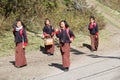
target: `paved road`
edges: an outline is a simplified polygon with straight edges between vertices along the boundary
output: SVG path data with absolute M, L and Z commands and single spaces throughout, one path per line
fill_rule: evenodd
M 48 77 L 42 78 L 42 79 L 39 77 L 35 78 L 35 80 L 40 80 L 38 79 L 45 80 L 120 80 L 120 51 L 107 51 L 109 52 L 108 54 L 110 55 L 100 55 L 97 53 L 90 54 L 86 55 L 85 59 L 81 59 L 83 60 L 82 62 L 78 61 L 74 62 L 77 63 L 76 66 L 72 67 L 71 68 L 69 72 L 61 72 L 54 74 L 56 75 L 51 75 Z M 114 28 L 114 31 L 119 32 L 119 29 L 116 29 L 119 27 L 119 23 L 120 19 L 119 21 L 120 14 L 119 14 L 113 10 L 110 10 L 112 9 L 106 7 L 99 3 L 95 0 L 87 0 L 87 2 L 91 5 L 96 6 L 99 13 L 100 13 L 104 16 L 108 23 L 108 24 L 114 26 L 112 27 L 111 26 L 110 32 L 112 28 L 113 30 Z M 115 38 L 116 42 L 120 42 L 119 41 L 119 40 L 117 41 L 117 37 L 119 39 L 118 37 L 115 36 Z M 117 20 L 117 21 L 114 20 L 118 19 Z M 114 23 L 112 22 L 115 21 Z M 114 45 L 117 46 L 116 44 Z M 99 55 L 96 55 L 97 54 Z
M 116 52 L 111 53 L 113 54 L 105 55 L 100 55 L 90 54 L 86 55 L 87 57 L 85 61 L 83 62 L 85 63 L 76 62 L 79 63 L 76 68 L 71 68 L 69 72 L 63 72 L 41 79 L 38 77 L 33 80 L 120 80 L 120 51 L 116 51 Z

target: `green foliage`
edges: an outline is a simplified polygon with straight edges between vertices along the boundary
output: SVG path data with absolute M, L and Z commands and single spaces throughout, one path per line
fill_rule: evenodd
M 44 5 L 45 7 L 45 11 L 48 12 L 52 12 L 57 6 L 57 0 L 43 0 Z
M 10 27 L 16 18 L 21 18 L 23 22 L 27 25 L 27 29 L 32 32 L 37 33 L 42 30 L 42 29 L 44 25 L 43 23 L 45 18 L 49 17 L 51 21 L 53 26 L 57 27 L 60 20 L 63 19 L 67 20 L 71 27 L 75 31 L 82 31 L 83 33 L 87 31 L 87 30 L 85 26 L 88 24 L 90 14 L 91 15 L 95 15 L 98 20 L 98 24 L 100 21 L 100 26 L 101 28 L 99 29 L 102 29 L 103 25 L 101 25 L 102 24 L 104 24 L 102 19 L 104 19 L 100 17 L 102 16 L 97 15 L 95 9 L 91 9 L 87 8 L 87 5 L 85 0 L 60 0 L 62 1 L 56 0 L 1 0 L 1 5 L 2 3 L 3 7 L 0 7 L 1 14 L 0 15 L 1 18 L 5 18 L 2 20 L 1 21 L 0 26 L 2 26 L 4 30 L 8 30 L 13 29 Z M 86 30 L 84 30 L 85 28 Z
M 71 2 L 71 0 L 64 0 L 65 5 L 68 6 L 69 6 L 69 5 Z
M 97 21 L 98 24 L 100 29 L 103 29 L 105 24 L 104 25 L 104 20 L 102 16 L 99 14 L 97 14 L 95 8 L 91 7 L 92 8 L 88 8 L 85 0 L 0 0 L 0 38 L 2 38 L 0 41 L 0 52 L 8 52 L 10 51 L 5 51 L 8 49 L 12 51 L 11 53 L 13 53 L 14 44 L 13 39 L 14 39 L 12 35 L 13 35 L 12 32 L 13 28 L 12 27 L 13 22 L 17 19 L 15 18 L 21 18 L 21 19 L 25 24 L 27 27 L 28 32 L 31 32 L 36 34 L 38 33 L 42 33 L 43 25 L 44 27 L 44 22 L 45 18 L 49 18 L 51 21 L 52 26 L 55 28 L 55 27 L 59 27 L 59 22 L 64 19 L 65 20 L 69 23 L 70 27 L 74 32 L 78 34 L 80 33 L 84 34 L 88 34 L 88 30 L 89 18 L 90 15 L 94 15 L 96 17 Z M 30 46 L 29 44 L 29 46 L 27 50 L 29 51 L 32 49 L 37 49 L 39 48 L 39 44 L 40 44 L 44 43 L 38 38 L 39 37 L 33 36 L 29 34 L 28 36 Z M 33 43 L 36 42 L 35 44 Z

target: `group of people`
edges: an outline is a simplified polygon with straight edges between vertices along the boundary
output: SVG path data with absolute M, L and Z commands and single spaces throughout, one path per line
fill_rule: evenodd
M 63 70 L 66 72 L 69 71 L 70 63 L 70 43 L 72 43 L 75 37 L 75 36 L 72 30 L 70 30 L 69 26 L 67 22 L 68 21 L 63 20 L 59 22 L 60 29 L 54 29 L 51 24 L 49 19 L 48 18 L 44 20 L 45 27 L 44 25 L 43 31 L 44 39 L 49 38 L 47 37 L 53 38 L 53 37 L 55 34 L 58 39 L 59 39 L 60 49 L 60 50 L 62 57 Z M 16 48 L 15 53 L 16 51 L 15 58 L 15 66 L 18 68 L 28 65 L 27 64 L 25 56 L 25 47 L 27 46 L 28 42 L 28 40 L 25 27 L 22 21 L 21 20 L 17 20 L 14 25 L 14 29 L 13 32 L 15 39 Z M 91 16 L 90 18 L 90 22 L 88 28 L 89 32 L 90 30 L 91 46 L 91 51 L 97 51 L 98 47 L 98 27 L 94 16 Z M 48 55 L 49 56 L 53 56 L 54 54 L 54 50 L 55 46 L 53 41 L 53 44 L 49 45 L 45 45 L 45 49 Z
M 49 37 L 53 37 L 55 34 L 57 37 L 58 39 L 59 37 L 60 49 L 62 57 L 62 60 L 64 71 L 68 71 L 69 70 L 70 62 L 70 44 L 74 39 L 75 37 L 73 33 L 69 28 L 69 27 L 68 23 L 64 20 L 63 20 L 59 23 L 60 29 L 61 30 L 56 29 L 54 30 L 50 23 L 50 20 L 48 19 L 45 20 L 45 25 L 43 29 L 44 36 L 45 38 L 51 36 Z M 50 45 L 45 45 L 45 49 L 46 49 L 48 55 L 54 55 L 54 44 Z

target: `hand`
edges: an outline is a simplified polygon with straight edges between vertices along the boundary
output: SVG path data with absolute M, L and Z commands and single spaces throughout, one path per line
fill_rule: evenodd
M 73 38 L 70 38 L 70 41 L 73 42 Z
M 49 35 L 51 34 L 46 34 L 47 37 L 51 36 Z
M 58 27 L 57 29 L 56 27 L 55 32 L 59 31 Z
M 98 34 L 99 36 L 98 31 L 95 35 L 96 38 L 98 38 Z
M 25 46 L 23 44 L 23 49 L 25 49 Z
M 98 35 L 96 35 L 96 38 L 98 38 Z

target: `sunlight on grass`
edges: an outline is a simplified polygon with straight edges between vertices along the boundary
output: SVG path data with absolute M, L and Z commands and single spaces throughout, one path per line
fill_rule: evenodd
M 4 34 L 4 38 L 1 38 L 0 41 L 0 56 L 7 56 L 15 54 L 15 48 L 14 37 L 12 33 L 13 32 L 7 32 Z M 26 48 L 26 52 L 29 53 L 36 50 L 37 51 L 41 50 L 40 49 L 40 46 L 44 46 L 44 41 L 45 40 L 41 39 L 42 38 L 33 34 L 29 34 L 28 32 L 28 42 L 29 42 L 27 47 Z M 85 35 L 85 34 L 81 32 L 78 34 L 79 33 L 75 34 L 76 37 L 72 44 L 73 45 L 77 47 L 79 47 L 83 45 L 83 43 L 91 44 L 90 43 L 90 39 L 89 35 Z M 100 41 L 104 42 L 108 37 L 109 36 L 109 32 L 105 30 L 102 30 L 98 33 L 100 33 L 100 37 L 99 35 Z
M 3 36 L 0 40 L 0 56 L 8 56 L 15 53 L 15 48 L 14 37 L 12 33 L 13 32 L 6 32 L 4 35 L 4 39 Z M 28 34 L 28 42 L 29 42 L 27 47 L 26 48 L 26 52 L 30 53 L 28 52 L 35 50 L 39 50 L 40 45 L 43 45 L 44 43 L 42 39 L 41 38 L 34 35 L 32 35 Z

